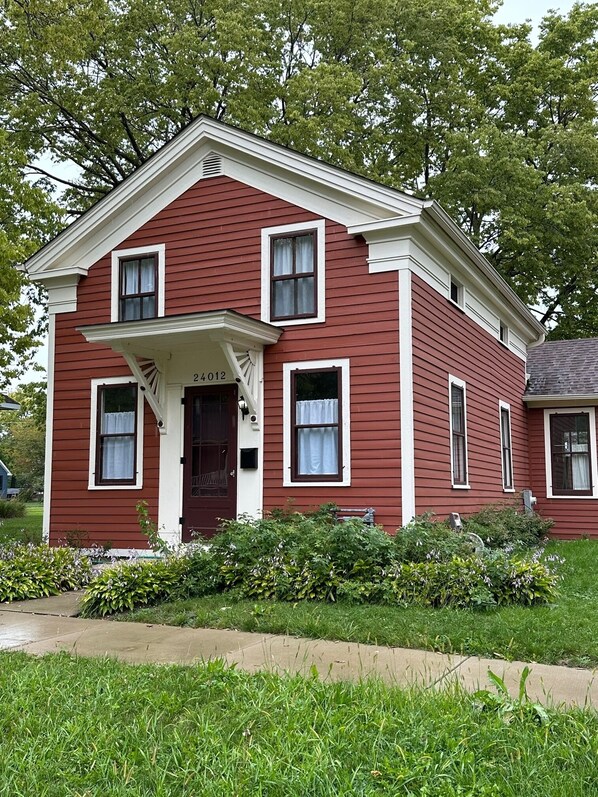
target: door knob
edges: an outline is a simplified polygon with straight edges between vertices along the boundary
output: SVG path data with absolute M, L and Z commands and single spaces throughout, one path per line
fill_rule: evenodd
M 229 475 L 234 478 L 236 473 L 236 470 L 234 469 L 230 471 Z

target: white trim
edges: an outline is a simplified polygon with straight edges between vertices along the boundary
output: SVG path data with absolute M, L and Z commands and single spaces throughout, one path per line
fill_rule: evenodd
M 111 322 L 119 322 L 119 285 L 120 259 L 135 257 L 139 255 L 154 254 L 158 255 L 157 284 L 157 317 L 163 317 L 165 313 L 165 244 L 158 244 L 150 246 L 143 246 L 126 249 L 117 250 L 113 250 L 111 254 Z
M 350 435 L 350 362 L 348 357 L 328 360 L 301 361 L 283 364 L 283 486 L 304 487 L 325 487 L 332 488 L 346 486 L 350 486 L 351 480 L 350 468 L 351 464 Z M 340 367 L 342 384 L 341 408 L 342 418 L 341 438 L 342 442 L 342 479 L 338 481 L 325 481 L 321 482 L 309 481 L 292 481 L 291 474 L 291 372 L 298 370 L 314 370 Z
M 97 431 L 97 404 L 98 388 L 105 385 L 134 384 L 138 385 L 137 380 L 132 377 L 121 376 L 91 380 L 90 425 L 89 467 L 88 490 L 128 490 L 141 489 L 143 482 L 143 431 L 144 411 L 143 392 L 138 389 L 137 394 L 136 462 L 136 479 L 134 484 L 113 484 L 99 485 L 95 483 L 95 475 Z
M 513 455 L 512 438 L 511 405 L 499 399 L 499 426 L 500 444 L 501 448 L 500 452 L 501 456 L 501 468 L 503 492 L 515 492 Z M 505 486 L 505 477 L 503 457 L 503 447 L 502 410 L 506 410 L 508 414 L 509 434 L 509 444 L 511 471 L 510 477 L 511 486 L 509 487 Z
M 456 278 L 452 273 L 449 276 L 448 296 L 449 302 L 464 312 L 466 305 L 466 292 L 463 283 Z M 457 289 L 457 300 L 455 301 L 452 297 L 452 287 L 454 284 Z
M 261 320 L 276 326 L 293 326 L 318 323 L 324 323 L 325 316 L 325 219 L 321 219 L 311 222 L 303 222 L 262 228 L 261 234 Z M 312 318 L 270 320 L 271 268 L 271 257 L 270 240 L 272 236 L 307 231 L 316 229 L 317 247 L 316 253 L 317 261 L 316 283 L 317 289 L 316 301 L 317 307 L 317 315 Z
M 467 422 L 467 390 L 465 381 L 449 374 L 448 379 L 448 397 L 449 419 L 449 436 L 451 467 L 451 483 L 453 489 L 470 489 L 469 478 L 468 447 Z M 465 465 L 467 482 L 464 484 L 455 484 L 454 479 L 454 467 L 452 437 L 453 432 L 452 423 L 452 393 L 451 389 L 452 385 L 456 386 L 463 389 L 464 420 L 465 444 Z
M 563 499 L 581 500 L 598 498 L 598 473 L 595 407 L 567 407 L 569 408 L 544 409 L 544 432 L 545 454 L 546 497 L 554 500 Z M 591 495 L 554 495 L 552 491 L 552 474 L 550 424 L 550 416 L 561 414 L 589 414 L 589 428 L 590 438 L 589 445 L 592 491 Z
M 398 275 L 399 307 L 399 366 L 400 388 L 400 428 L 401 474 L 401 504 L 402 518 L 401 525 L 404 526 L 412 520 L 416 513 L 415 490 L 414 396 L 413 375 L 411 272 L 407 269 L 401 269 Z
M 52 467 L 53 447 L 53 419 L 55 375 L 55 315 L 49 315 L 48 332 L 47 388 L 46 425 L 45 450 L 43 515 L 42 538 L 45 543 L 49 543 L 51 502 Z

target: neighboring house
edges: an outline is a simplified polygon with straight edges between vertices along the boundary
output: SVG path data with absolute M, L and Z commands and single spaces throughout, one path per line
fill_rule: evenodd
M 8 496 L 8 490 L 12 473 L 4 463 L 0 459 L 0 499 L 6 500 Z
M 5 395 L 0 393 L 0 410 L 16 410 L 20 409 L 20 405 L 12 399 Z
M 541 514 L 555 519 L 559 536 L 574 538 L 583 535 L 598 536 L 598 451 L 596 435 L 596 407 L 598 403 L 598 338 L 547 342 L 529 352 L 527 365 L 530 376 L 524 399 L 528 407 L 531 478 L 537 500 L 537 507 Z
M 291 501 L 298 510 L 333 501 L 343 507 L 375 507 L 377 520 L 391 533 L 418 513 L 472 512 L 487 503 L 515 499 L 517 491 L 534 486 L 529 469 L 527 411 L 524 402 L 527 349 L 543 341 L 544 329 L 441 208 L 201 116 L 113 191 L 27 262 L 27 273 L 48 288 L 50 320 L 47 466 L 45 519 L 52 542 L 71 529 L 85 529 L 92 540 L 122 549 L 147 545 L 138 528 L 135 505 L 143 499 L 169 541 L 188 540 L 195 528 L 210 534 L 221 518 L 258 514 Z

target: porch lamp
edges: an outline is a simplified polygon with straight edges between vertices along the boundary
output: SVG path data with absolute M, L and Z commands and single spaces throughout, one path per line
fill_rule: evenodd
M 243 420 L 249 413 L 249 408 L 247 403 L 242 394 L 238 400 L 238 406 L 241 413 Z

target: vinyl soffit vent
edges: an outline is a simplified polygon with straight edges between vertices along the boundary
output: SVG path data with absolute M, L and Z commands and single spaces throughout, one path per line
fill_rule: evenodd
M 202 177 L 205 178 L 216 176 L 222 174 L 222 160 L 220 155 L 213 153 L 209 153 L 204 159 L 202 163 Z

